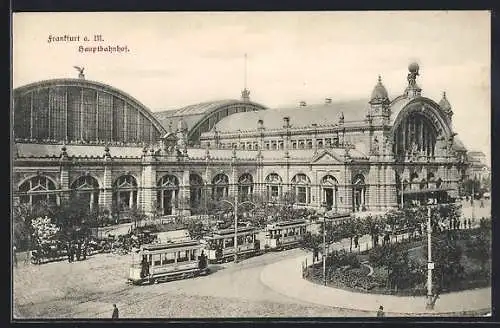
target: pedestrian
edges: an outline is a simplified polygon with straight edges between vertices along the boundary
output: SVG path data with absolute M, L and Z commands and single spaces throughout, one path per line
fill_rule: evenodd
M 14 264 L 16 268 L 17 266 L 17 253 L 16 251 L 17 249 L 15 245 L 13 245 L 13 254 Z
M 359 246 L 359 237 L 356 235 L 354 238 L 355 249 L 356 248 L 360 247 Z
M 113 319 L 118 319 L 119 317 L 119 311 L 116 305 L 117 304 L 113 304 L 112 320 Z
M 467 221 L 469 228 L 470 230 L 472 227 L 471 221 L 470 217 Z
M 32 256 L 32 250 L 30 249 L 28 249 L 27 254 L 24 261 L 25 264 L 29 264 L 31 260 Z
M 82 259 L 85 260 L 87 255 L 87 242 L 84 240 L 82 244 Z
M 383 306 L 380 306 L 378 311 L 377 312 L 377 317 L 385 317 L 384 309 Z
M 76 250 L 76 257 L 77 261 L 80 261 L 81 253 L 81 244 L 78 240 Z

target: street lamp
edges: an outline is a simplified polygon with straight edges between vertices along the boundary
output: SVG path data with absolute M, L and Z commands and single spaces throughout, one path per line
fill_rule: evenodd
M 256 205 L 252 202 L 248 201 L 241 202 L 243 203 L 238 203 L 238 195 L 236 194 L 234 199 L 234 203 L 227 200 L 220 200 L 223 202 L 227 203 L 233 207 L 234 217 L 234 263 L 238 263 L 238 254 L 237 256 L 238 250 L 238 246 L 237 248 L 238 242 L 237 234 L 238 224 L 238 206 L 241 205 L 248 203 L 254 205 L 254 206 Z
M 323 266 L 323 283 L 326 287 L 327 282 L 326 279 L 326 255 L 327 251 L 326 242 L 326 218 L 325 213 L 326 211 L 324 207 L 320 207 L 318 211 L 319 214 L 323 216 L 323 254 L 322 258 Z M 313 260 L 314 262 L 314 257 Z
M 327 285 L 326 276 L 326 254 L 327 250 L 326 245 L 326 216 L 323 216 L 323 258 L 323 282 L 325 286 Z
M 428 250 L 427 273 L 427 300 L 426 309 L 431 310 L 434 308 L 433 296 L 432 287 L 432 271 L 434 268 L 434 264 L 432 261 L 432 246 L 431 242 L 432 238 L 432 228 L 431 221 L 432 209 L 437 203 L 437 198 L 429 198 L 427 205 L 428 205 L 427 212 L 427 246 Z

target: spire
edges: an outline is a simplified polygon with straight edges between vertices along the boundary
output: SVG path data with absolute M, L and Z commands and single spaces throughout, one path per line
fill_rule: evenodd
M 247 55 L 245 52 L 244 59 L 244 88 L 246 91 L 247 87 Z
M 250 90 L 248 90 L 247 85 L 247 55 L 245 52 L 244 59 L 244 88 L 241 93 L 241 97 L 242 101 L 249 101 L 250 99 Z
M 442 98 L 439 103 L 440 108 L 447 114 L 452 114 L 452 109 L 450 104 L 446 96 L 446 92 L 443 92 Z
M 380 75 L 378 77 L 378 81 L 372 92 L 370 100 L 370 104 L 377 104 L 384 103 L 389 101 L 388 94 L 388 93 L 385 87 L 382 83 L 382 79 Z

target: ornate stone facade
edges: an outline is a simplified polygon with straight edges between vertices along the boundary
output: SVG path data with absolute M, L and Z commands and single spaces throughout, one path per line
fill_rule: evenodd
M 409 68 L 408 86 L 402 95 L 390 100 L 380 76 L 368 102 L 333 103 L 329 97 L 322 106 L 306 105 L 290 109 L 272 109 L 250 102 L 248 89 L 242 95 L 242 100 L 198 104 L 178 110 L 153 114 L 136 100 L 110 87 L 85 80 L 74 81 L 56 80 L 53 85 L 46 81 L 17 89 L 14 115 L 16 131 L 22 135 L 16 136 L 14 159 L 13 192 L 21 202 L 32 202 L 47 198 L 57 202 L 77 191 L 88 196 L 89 206 L 99 206 L 118 211 L 135 205 L 149 215 L 159 209 L 160 214 L 189 214 L 205 207 L 208 199 L 239 196 L 241 200 L 257 197 L 275 203 L 292 201 L 294 205 L 317 208 L 325 206 L 339 212 L 354 211 L 386 211 L 410 200 L 424 200 L 431 192 L 443 200 L 456 197 L 463 170 L 466 151 L 451 128 L 451 106 L 445 96 L 439 104 L 423 96 L 416 82 L 419 66 L 413 63 Z M 29 129 L 39 129 L 33 134 L 24 123 L 15 120 L 18 112 L 27 117 L 47 117 L 48 123 L 52 114 L 68 113 L 69 107 L 83 109 L 75 114 L 82 124 L 76 131 L 70 131 L 74 125 L 67 123 L 62 131 L 46 126 L 48 132 L 40 131 L 45 126 L 31 122 Z M 70 105 L 62 99 L 56 106 L 50 100 L 56 89 L 59 95 L 67 94 L 66 88 L 76 88 L 81 88 L 82 98 L 86 89 L 97 90 L 95 102 L 78 102 Z M 108 134 L 100 128 L 93 129 L 93 139 L 68 140 L 67 135 L 86 135 L 82 128 L 93 122 L 97 123 L 114 121 L 113 133 Z M 49 86 L 47 103 L 33 104 L 33 93 Z M 109 91 L 112 96 L 109 104 L 104 104 L 98 98 Z M 134 117 L 136 125 L 131 125 L 129 117 Z M 107 108 L 103 115 L 100 104 Z M 131 104 L 133 111 L 128 110 L 126 104 Z M 87 118 L 89 112 L 95 119 Z M 35 135 L 41 138 L 26 138 Z

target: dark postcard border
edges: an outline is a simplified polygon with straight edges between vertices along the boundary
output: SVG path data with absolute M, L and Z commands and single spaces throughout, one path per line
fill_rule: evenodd
M 493 1 L 475 1 L 465 6 L 464 2 L 450 0 L 444 1 L 411 1 L 404 3 L 404 7 L 397 2 L 382 0 L 376 2 L 360 1 L 312 1 L 280 3 L 271 1 L 185 1 L 179 0 L 175 1 L 91 0 L 82 1 L 54 0 L 12 0 L 10 7 L 6 12 L 6 26 L 3 30 L 7 35 L 7 40 L 11 40 L 11 12 L 92 11 L 240 11 L 325 10 L 476 10 L 492 10 L 491 45 L 492 58 L 491 69 L 491 123 L 492 143 L 492 209 L 493 253 L 500 248 L 500 226 L 496 220 L 499 208 L 497 180 L 497 157 L 495 149 L 500 149 L 494 132 L 500 129 L 499 119 L 496 110 L 500 105 L 500 70 L 499 66 L 500 24 L 498 5 Z M 427 318 L 423 317 L 401 318 L 387 318 L 382 321 L 374 318 L 255 318 L 229 319 L 225 318 L 215 319 L 174 319 L 129 320 L 116 322 L 101 320 L 78 321 L 72 320 L 45 320 L 41 321 L 17 320 L 11 322 L 11 305 L 1 313 L 8 322 L 37 327 L 44 324 L 65 327 L 79 327 L 96 324 L 101 325 L 117 323 L 121 326 L 150 325 L 185 325 L 189 326 L 208 325 L 231 325 L 244 326 L 284 324 L 299 327 L 311 324 L 324 326 L 333 323 L 337 326 L 355 326 L 359 327 L 376 326 L 395 326 L 418 325 L 432 323 L 441 323 L 455 327 L 459 325 L 488 325 L 500 321 L 497 311 L 497 302 L 500 298 L 500 292 L 495 273 L 500 272 L 500 261 L 493 255 L 492 294 L 493 318 Z M 2 90 L 7 93 L 5 98 L 7 103 L 5 109 L 10 108 L 11 72 L 11 45 L 9 41 L 9 52 L 2 53 L 7 57 L 8 65 L 4 76 L 8 87 Z M 10 205 L 4 212 L 4 234 L 10 231 Z M 8 123 L 10 119 L 10 110 L 3 110 L 8 117 L 2 123 L 8 124 L 4 131 L 8 136 L 5 140 L 10 149 L 10 131 Z M 2 238 L 5 244 L 3 248 L 10 267 L 10 239 Z M 3 278 L 3 282 L 7 284 L 7 297 L 9 306 L 11 299 L 11 285 L 9 279 Z M 10 161 L 4 161 L 6 165 L 7 180 L 10 185 Z M 7 191 L 4 199 L 9 198 L 11 194 Z M 11 204 L 9 200 L 3 204 Z M 43 58 L 39 64 L 43 65 Z

